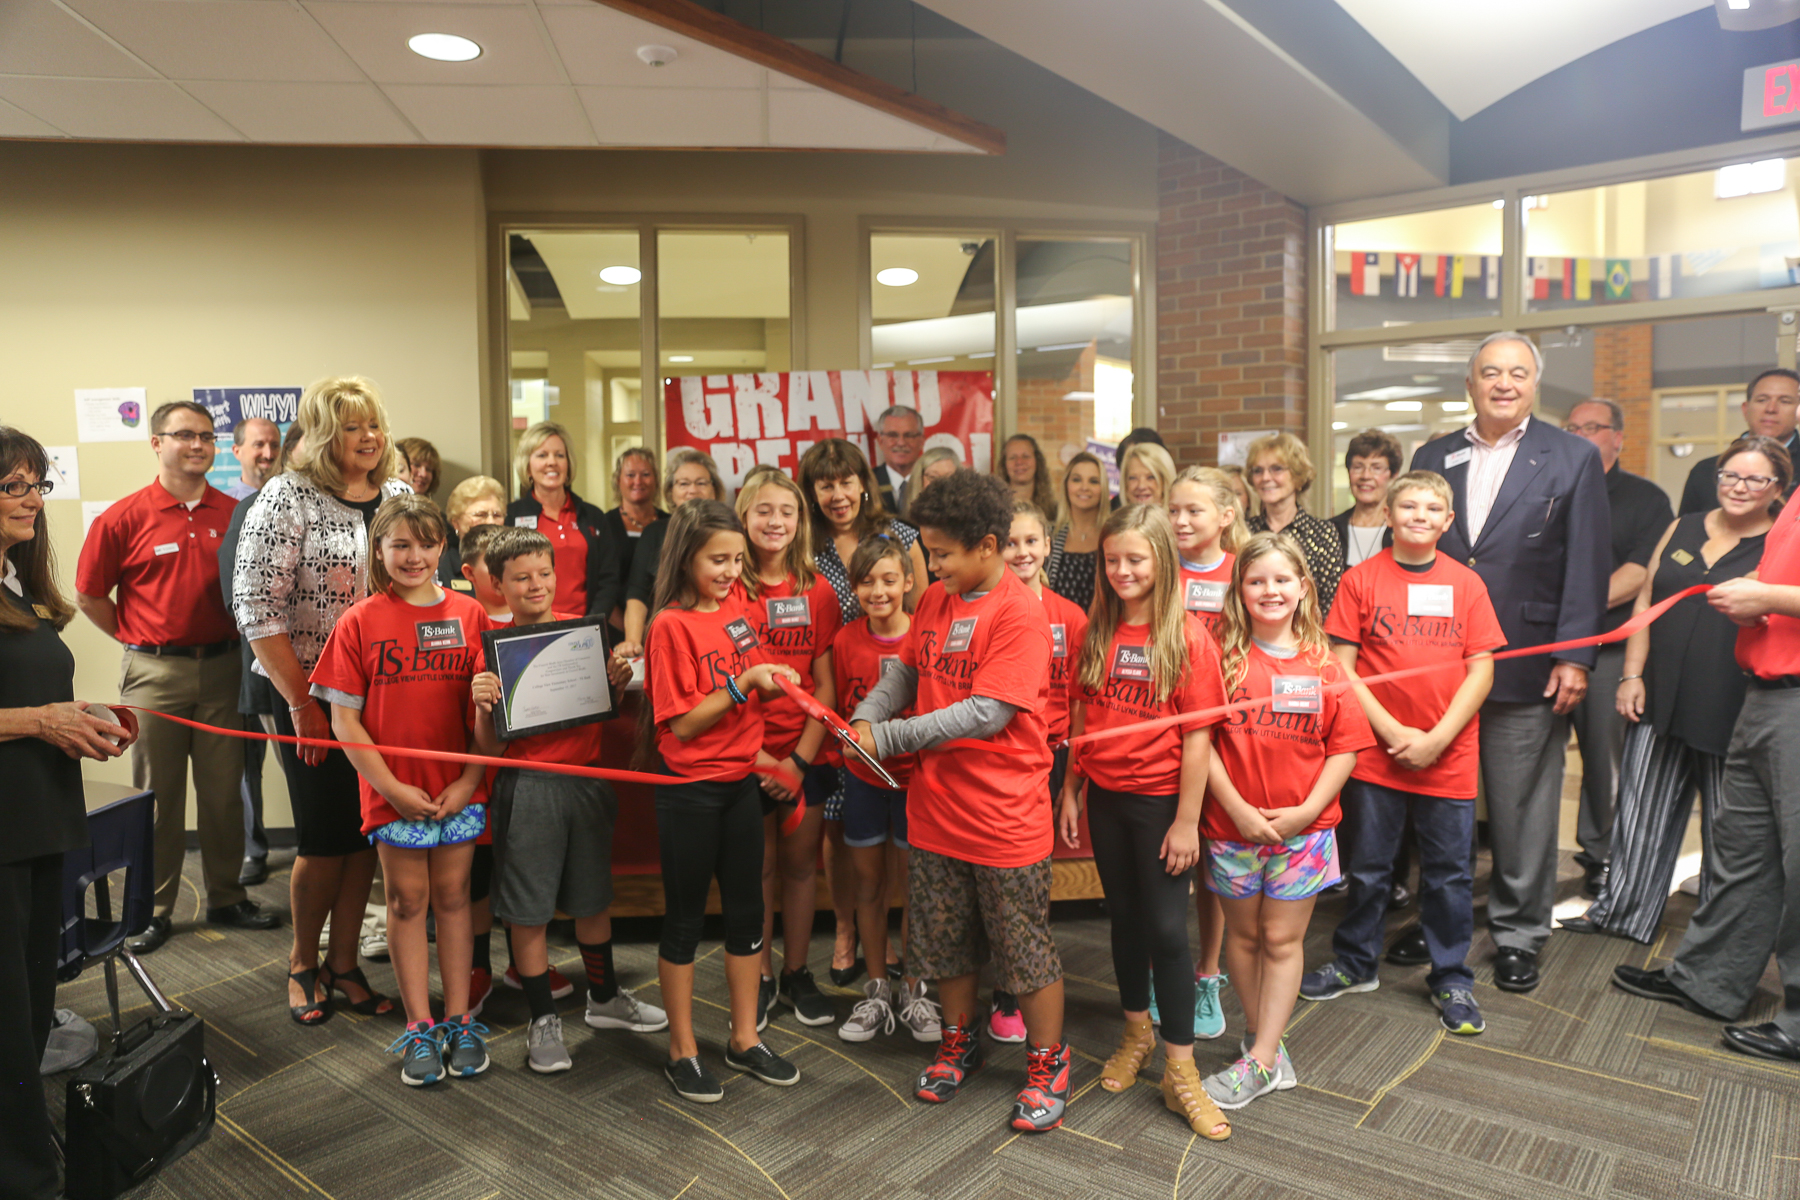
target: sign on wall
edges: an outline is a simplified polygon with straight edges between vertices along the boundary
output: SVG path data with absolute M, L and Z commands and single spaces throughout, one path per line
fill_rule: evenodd
M 1744 71 L 1740 130 L 1749 131 L 1787 125 L 1800 122 L 1800 58 L 1749 68 Z
M 880 413 L 893 404 L 916 409 L 925 421 L 926 447 L 945 446 L 956 450 L 963 464 L 985 472 L 990 466 L 993 429 L 993 379 L 988 372 L 885 371 L 816 371 L 687 377 L 665 380 L 665 426 L 669 448 L 692 447 L 712 455 L 726 484 L 735 490 L 751 468 L 760 463 L 772 464 L 797 477 L 799 460 L 814 443 L 838 436 L 852 442 L 878 462 L 873 430 Z
M 298 405 L 304 389 L 299 387 L 193 388 L 191 397 L 212 415 L 218 440 L 213 467 L 208 471 L 208 482 L 215 487 L 223 488 L 241 478 L 241 467 L 232 453 L 232 433 L 242 421 L 259 418 L 269 420 L 284 434 L 297 415 Z

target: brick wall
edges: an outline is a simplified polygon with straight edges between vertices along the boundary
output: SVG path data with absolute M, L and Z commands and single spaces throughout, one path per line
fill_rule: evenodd
M 1021 374 L 1017 384 L 1018 429 L 1031 434 L 1037 439 L 1054 475 L 1060 478 L 1063 462 L 1084 447 L 1095 426 L 1095 402 L 1091 400 L 1068 400 L 1063 398 L 1072 392 L 1093 393 L 1096 346 L 1091 342 L 1078 356 L 1066 377 L 1057 378 Z M 1001 470 L 999 463 L 1001 444 L 995 444 L 995 471 Z
M 1159 174 L 1160 214 L 1157 235 L 1157 349 L 1159 429 L 1180 465 L 1214 464 L 1220 431 L 1280 428 L 1306 437 L 1306 210 L 1299 204 L 1167 134 L 1161 136 Z
M 1624 470 L 1648 476 L 1651 459 L 1651 409 L 1653 325 L 1641 324 L 1595 329 L 1593 380 L 1593 395 L 1616 400 L 1624 410 L 1627 439 L 1619 461 Z

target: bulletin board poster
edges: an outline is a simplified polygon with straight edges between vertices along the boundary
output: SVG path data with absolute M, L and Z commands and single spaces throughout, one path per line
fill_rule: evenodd
M 684 377 L 665 380 L 665 427 L 669 449 L 688 446 L 711 455 L 727 485 L 735 490 L 752 467 L 770 463 L 797 477 L 800 458 L 815 442 L 840 437 L 858 445 L 876 466 L 880 461 L 874 435 L 877 417 L 892 404 L 915 409 L 925 421 L 925 447 L 943 446 L 955 450 L 962 464 L 986 473 L 991 467 L 994 391 L 990 372 L 884 371 L 817 371 Z
M 298 404 L 304 388 L 299 387 L 193 388 L 191 397 L 213 416 L 217 445 L 214 463 L 206 478 L 212 486 L 223 489 L 241 478 L 241 467 L 232 453 L 232 434 L 242 421 L 258 418 L 269 420 L 284 434 L 297 417 Z

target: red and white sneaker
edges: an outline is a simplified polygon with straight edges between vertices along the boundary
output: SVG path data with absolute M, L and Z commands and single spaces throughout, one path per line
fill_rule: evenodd
M 1027 1086 L 1018 1093 L 1013 1110 L 1012 1127 L 1023 1132 L 1040 1133 L 1049 1131 L 1061 1125 L 1065 1115 L 1070 1092 L 1070 1048 L 1065 1041 L 1056 1047 L 1030 1047 L 1027 1052 Z
M 955 1098 L 963 1082 L 984 1064 L 979 1027 L 970 1027 L 965 1013 L 956 1025 L 943 1027 L 939 1053 L 919 1076 L 915 1093 L 918 1099 L 930 1103 L 944 1103 Z
M 574 993 L 574 984 L 552 965 L 548 970 L 552 998 L 560 1000 L 568 997 Z M 514 966 L 509 965 L 501 980 L 503 985 L 514 990 L 523 990 L 519 974 Z
M 492 992 L 493 982 L 490 970 L 482 968 L 473 968 L 469 989 L 468 1012 L 471 1018 L 479 1017 L 486 999 Z

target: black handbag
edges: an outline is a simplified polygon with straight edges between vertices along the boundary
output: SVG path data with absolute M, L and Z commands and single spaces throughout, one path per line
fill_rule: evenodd
M 115 1036 L 110 1052 L 82 1067 L 67 1084 L 65 1193 L 69 1200 L 110 1200 L 140 1183 L 206 1139 L 216 1121 L 217 1079 L 205 1052 L 203 1018 L 169 1004 L 128 951 L 120 954 L 152 1002 L 152 1016 Z M 109 958 L 105 965 L 115 1030 L 120 1030 L 114 964 Z

